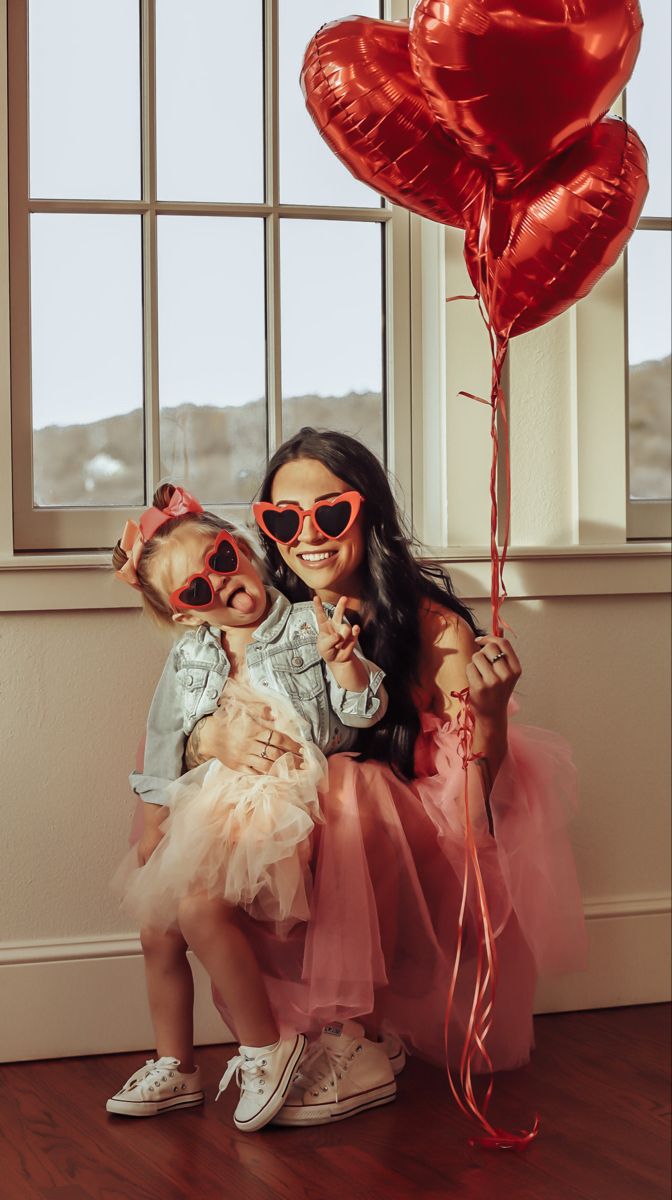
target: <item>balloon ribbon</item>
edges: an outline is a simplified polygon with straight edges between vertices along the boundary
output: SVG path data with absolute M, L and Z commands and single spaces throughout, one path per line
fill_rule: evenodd
M 492 1061 L 486 1048 L 486 1040 L 491 1026 L 498 971 L 495 937 L 470 817 L 468 765 L 483 755 L 472 750 L 475 719 L 469 696 L 469 688 L 450 694 L 460 702 L 460 711 L 457 721 L 458 751 L 464 773 L 465 837 L 464 878 L 458 925 L 456 950 L 444 1021 L 444 1047 L 448 1080 L 455 1100 L 465 1115 L 475 1117 L 488 1135 L 469 1139 L 469 1146 L 484 1149 L 522 1151 L 536 1138 L 539 1126 L 538 1115 L 529 1131 L 510 1132 L 492 1125 L 486 1114 L 494 1086 Z M 451 1072 L 448 1040 L 457 980 L 461 963 L 467 903 L 472 877 L 476 890 L 477 902 L 476 913 L 477 939 L 476 971 L 471 1007 L 459 1065 L 459 1090 Z M 489 1078 L 483 1102 L 479 1104 L 475 1093 L 472 1072 L 477 1055 L 484 1061 Z
M 492 1061 L 486 1048 L 486 1040 L 491 1027 L 498 972 L 496 942 L 469 812 L 469 764 L 484 755 L 473 751 L 475 719 L 468 688 L 450 694 L 461 703 L 457 722 L 458 752 L 464 773 L 465 838 L 464 845 L 464 879 L 458 926 L 456 950 L 444 1021 L 444 1045 L 448 1080 L 455 1100 L 465 1115 L 475 1117 L 487 1134 L 469 1139 L 469 1146 L 485 1149 L 523 1151 L 537 1136 L 540 1121 L 536 1115 L 531 1130 L 512 1132 L 493 1126 L 486 1115 L 494 1086 Z M 502 376 L 508 345 L 508 336 L 498 340 L 479 298 L 479 307 L 487 328 L 492 352 L 492 384 L 490 401 L 464 392 L 460 394 L 490 405 L 492 452 L 490 483 L 491 509 L 491 604 L 493 634 L 501 637 L 503 628 L 511 629 L 501 617 L 501 606 L 507 595 L 503 577 L 509 540 L 511 495 L 508 426 Z M 451 1073 L 448 1039 L 457 981 L 461 962 L 467 904 L 473 878 L 477 901 L 476 911 L 477 941 L 476 970 L 471 1007 L 460 1059 L 458 1089 Z M 498 523 L 497 477 L 500 449 L 497 422 L 498 412 L 501 416 L 505 464 L 505 527 L 501 554 L 497 542 Z M 477 1056 L 484 1064 L 489 1077 L 484 1098 L 480 1105 L 475 1093 L 472 1072 Z
M 491 408 L 491 421 L 490 430 L 492 450 L 490 479 L 491 515 L 490 549 L 491 553 L 491 606 L 493 635 L 501 636 L 504 628 L 510 630 L 510 626 L 501 618 L 500 611 L 507 594 L 504 578 L 504 568 L 506 561 L 510 532 L 511 487 L 508 424 L 505 399 L 502 383 L 502 375 L 508 349 L 509 335 L 498 338 L 485 310 L 479 292 L 468 295 L 455 295 L 447 298 L 448 303 L 458 300 L 476 300 L 489 337 L 492 360 L 491 394 L 489 399 L 464 391 L 457 393 Z M 505 455 L 505 527 L 501 555 L 498 546 L 498 515 L 497 482 L 499 451 L 498 413 L 501 417 L 502 432 Z

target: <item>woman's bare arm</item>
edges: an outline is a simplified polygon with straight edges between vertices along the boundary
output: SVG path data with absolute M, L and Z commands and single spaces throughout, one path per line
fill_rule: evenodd
M 506 755 L 508 746 L 508 701 L 522 672 L 516 655 L 508 641 L 488 636 L 477 640 L 467 622 L 446 610 L 434 605 L 422 614 L 421 622 L 422 641 L 423 687 L 433 698 L 432 708 L 442 716 L 457 718 L 460 702 L 450 693 L 462 691 L 468 685 L 475 722 L 472 752 L 482 755 L 468 768 L 471 798 L 470 811 L 474 816 L 485 805 L 491 832 L 492 826 L 489 798 L 496 775 Z M 493 665 L 492 659 L 501 654 Z

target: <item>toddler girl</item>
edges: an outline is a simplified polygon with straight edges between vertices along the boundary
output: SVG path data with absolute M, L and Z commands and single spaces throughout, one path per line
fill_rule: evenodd
M 262 581 L 249 545 L 230 525 L 209 513 L 187 492 L 166 483 L 137 526 L 128 522 L 113 559 L 119 577 L 138 589 L 152 615 L 179 631 L 150 706 L 142 771 L 132 772 L 131 784 L 143 801 L 144 828 L 139 842 L 124 859 L 112 881 L 124 908 L 139 923 L 159 1059 L 148 1061 L 107 1104 L 108 1112 L 145 1116 L 202 1102 L 203 1094 L 193 1060 L 193 985 L 185 951 L 190 945 L 226 999 L 243 1046 L 223 1078 L 220 1091 L 237 1069 L 242 1095 L 233 1119 L 240 1130 L 260 1129 L 280 1109 L 306 1045 L 303 1034 L 280 1040 L 257 961 L 235 917 L 238 910 L 273 923 L 280 934 L 309 916 L 311 834 L 320 816 L 318 792 L 327 753 L 352 747 L 356 729 L 379 721 L 387 708 L 382 673 L 358 648 L 359 627 L 344 623 L 345 596 L 329 616 L 319 601 L 292 604 Z M 252 715 L 270 729 L 250 774 L 211 760 L 181 776 L 186 741 L 196 722 L 209 713 L 228 728 Z M 300 758 L 286 752 L 288 737 L 300 746 Z

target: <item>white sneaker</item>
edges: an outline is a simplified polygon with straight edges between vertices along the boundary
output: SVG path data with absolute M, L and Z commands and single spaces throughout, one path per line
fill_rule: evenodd
M 117 1093 L 107 1101 L 106 1108 L 109 1113 L 138 1117 L 153 1116 L 172 1109 L 195 1106 L 203 1102 L 204 1094 L 200 1086 L 200 1070 L 198 1066 L 192 1074 L 180 1072 L 180 1060 L 165 1056 L 157 1060 L 147 1060 L 144 1067 L 134 1073 Z
M 325 1027 L 317 1043 L 310 1049 L 284 1105 L 273 1120 L 280 1125 L 311 1125 L 329 1123 L 393 1101 L 396 1096 L 396 1081 L 385 1047 L 366 1039 L 362 1025 L 350 1020 L 343 1023 L 334 1023 Z
M 233 1117 L 234 1123 L 239 1130 L 251 1132 L 256 1131 L 271 1121 L 283 1104 L 306 1047 L 306 1037 L 302 1034 L 297 1034 L 292 1038 L 278 1041 L 275 1046 L 260 1048 L 240 1046 L 240 1054 L 231 1059 L 220 1082 L 217 1100 L 235 1075 L 241 1089 L 241 1095 Z
M 321 1036 L 309 1046 L 309 1047 L 294 1078 L 292 1089 L 304 1091 L 314 1084 L 328 1069 L 328 1063 L 325 1056 Z M 378 1034 L 373 1041 L 384 1049 L 387 1055 L 395 1077 L 401 1073 L 406 1065 L 407 1055 L 401 1039 L 395 1034 L 388 1032 Z
M 397 1034 L 384 1032 L 378 1034 L 375 1040 L 376 1044 L 384 1048 L 395 1076 L 399 1075 L 405 1067 L 407 1060 L 407 1056 L 403 1045 Z

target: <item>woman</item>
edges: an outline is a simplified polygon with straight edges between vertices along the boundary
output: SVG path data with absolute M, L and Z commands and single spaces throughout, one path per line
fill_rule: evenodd
M 468 686 L 475 721 L 473 751 L 480 756 L 469 767 L 470 813 L 498 951 L 499 977 L 488 1050 L 496 1069 L 526 1063 L 533 1042 L 532 1001 L 538 971 L 575 969 L 582 961 L 584 938 L 580 899 L 565 825 L 573 804 L 574 774 L 566 744 L 552 733 L 508 724 L 510 700 L 522 668 L 508 640 L 479 634 L 471 613 L 455 596 L 445 574 L 422 567 L 413 557 L 386 475 L 375 457 L 352 437 L 306 428 L 287 441 L 271 459 L 255 510 L 273 584 L 294 602 L 316 595 L 326 604 L 347 595 L 350 619 L 361 625 L 363 652 L 385 670 L 389 704 L 385 720 L 359 738 L 360 757 L 338 753 L 329 759 L 329 790 L 324 799 L 325 824 L 316 840 L 313 863 L 315 885 L 309 925 L 283 941 L 267 926 L 245 922 L 283 1031 L 316 1031 L 326 1020 L 364 1018 L 371 1029 L 393 1028 L 412 1049 L 435 1062 L 443 1062 L 443 1020 L 454 961 L 464 874 L 464 780 L 457 749 L 458 693 Z M 187 763 L 212 758 L 262 771 L 278 756 L 297 749 L 280 733 L 256 723 L 222 744 L 211 718 L 193 730 Z M 466 914 L 463 957 L 453 1011 L 457 1055 L 471 1007 L 476 938 L 475 897 L 470 893 Z M 334 1026 L 321 1040 L 330 1054 L 330 1086 L 335 1083 Z M 297 1099 L 296 1123 L 303 1121 L 309 1090 Z

